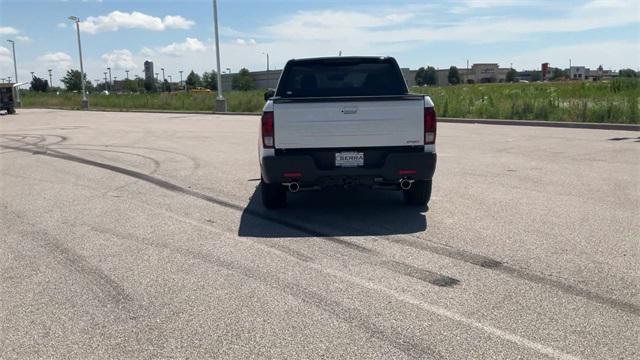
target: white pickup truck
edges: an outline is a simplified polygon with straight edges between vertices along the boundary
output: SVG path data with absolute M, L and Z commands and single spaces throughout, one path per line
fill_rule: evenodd
M 264 206 L 268 208 L 286 207 L 287 193 L 309 190 L 318 190 L 331 186 L 353 187 L 358 186 L 402 191 L 407 204 L 425 207 L 430 199 L 433 176 L 436 164 L 435 140 L 436 136 L 436 116 L 433 103 L 428 96 L 410 94 L 397 62 L 392 57 L 329 57 L 291 60 L 286 64 L 276 90 L 270 90 L 265 95 L 266 104 L 263 109 L 259 150 L 261 173 L 261 195 Z

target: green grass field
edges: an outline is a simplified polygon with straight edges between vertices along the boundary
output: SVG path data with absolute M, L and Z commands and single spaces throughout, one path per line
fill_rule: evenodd
M 430 95 L 434 102 L 439 116 L 444 117 L 563 121 L 607 123 L 640 123 L 640 80 L 624 78 L 606 82 L 531 83 L 527 84 L 482 84 L 441 87 L 413 87 L 412 92 Z M 211 111 L 216 93 L 161 93 L 155 94 L 89 95 L 90 107 L 94 109 L 137 110 Z M 47 107 L 77 109 L 80 103 L 80 94 L 64 94 L 23 92 L 22 97 L 24 107 Z M 257 90 L 246 92 L 236 91 L 225 93 L 228 111 L 235 112 L 259 112 L 264 104 L 262 91 Z

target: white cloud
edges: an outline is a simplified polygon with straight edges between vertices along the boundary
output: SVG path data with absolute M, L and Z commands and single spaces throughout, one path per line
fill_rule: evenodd
M 565 33 L 578 32 L 626 25 L 640 22 L 636 4 L 618 0 L 604 1 L 594 0 L 581 6 L 576 6 L 538 18 L 506 16 L 458 16 L 441 24 L 434 24 L 433 19 L 426 21 L 435 10 L 415 10 L 411 16 L 397 10 L 378 11 L 372 12 L 322 10 L 298 12 L 280 22 L 265 27 L 256 33 L 276 41 L 305 42 L 314 41 L 319 46 L 329 45 L 333 47 L 349 48 L 353 46 L 374 50 L 381 44 L 383 49 L 393 45 L 410 44 L 417 46 L 425 43 L 439 41 L 453 41 L 465 43 L 495 43 L 505 41 L 518 40 L 525 36 L 540 34 Z M 514 1 L 479 0 L 469 2 L 472 6 L 485 7 L 509 4 Z M 519 2 L 513 4 L 528 4 Z
M 163 23 L 166 27 L 170 28 L 179 29 L 189 29 L 195 24 L 194 21 L 188 20 L 181 16 L 171 16 L 169 15 L 164 17 Z
M 147 47 L 143 47 L 140 51 L 141 56 L 150 57 L 154 55 L 155 55 L 155 51 L 152 49 Z
M 12 54 L 10 50 L 9 49 L 2 46 L 0 46 L 0 64 L 7 64 L 11 63 L 12 65 Z
M 164 47 L 158 49 L 159 52 L 168 55 L 179 56 L 185 53 L 190 52 L 202 52 L 206 50 L 205 44 L 196 38 L 187 37 L 184 42 L 180 43 L 173 43 Z
M 67 27 L 67 23 L 61 22 L 56 25 L 59 28 L 65 28 Z
M 72 61 L 71 56 L 63 52 L 56 52 L 52 53 L 47 53 L 37 58 L 39 62 L 47 67 L 51 67 L 59 69 L 66 69 L 70 68 Z
M 19 35 L 20 36 L 16 36 L 16 40 L 20 41 L 21 42 L 30 42 L 32 39 L 31 38 L 27 36 L 23 36 Z
M 129 50 L 125 49 L 121 49 L 119 50 L 113 50 L 112 52 L 103 54 L 100 58 L 106 63 L 106 67 L 110 67 L 114 69 L 123 70 L 133 70 L 138 67 L 136 63 L 133 58 L 132 54 Z
M 135 11 L 130 13 L 118 11 L 114 11 L 109 14 L 95 17 L 91 16 L 80 22 L 80 27 L 81 31 L 92 34 L 95 34 L 99 32 L 116 31 L 122 28 L 137 28 L 155 31 L 162 31 L 166 29 L 189 29 L 196 23 L 181 16 L 174 16 L 168 15 L 163 19 Z
M 11 35 L 19 33 L 19 30 L 16 29 L 12 27 L 6 26 L 0 26 L 0 35 Z
M 623 41 L 606 41 L 604 42 L 597 42 L 581 43 L 570 45 L 566 45 L 552 46 L 544 48 L 520 53 L 510 58 L 520 68 L 539 68 L 540 64 L 544 62 L 548 62 L 553 66 L 564 68 L 569 67 L 568 59 L 572 59 L 573 66 L 585 66 L 595 70 L 601 64 L 607 69 L 616 69 L 628 67 L 631 64 L 640 64 L 640 44 L 635 42 Z

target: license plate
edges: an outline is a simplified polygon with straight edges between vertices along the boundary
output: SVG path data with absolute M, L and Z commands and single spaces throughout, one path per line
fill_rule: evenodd
M 364 153 L 360 152 L 340 152 L 335 154 L 335 163 L 336 167 L 359 167 L 364 165 Z

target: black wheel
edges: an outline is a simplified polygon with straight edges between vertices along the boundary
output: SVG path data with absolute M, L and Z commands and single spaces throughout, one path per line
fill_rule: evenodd
M 278 208 L 282 208 L 286 207 L 287 195 L 285 187 L 280 184 L 268 184 L 261 180 L 261 195 L 263 204 L 266 208 L 271 209 Z
M 408 190 L 403 190 L 403 196 L 406 204 L 410 205 L 421 206 L 426 206 L 430 199 L 432 187 L 432 180 L 416 180 Z
M 13 108 L 11 108 L 7 110 L 7 113 L 10 114 L 15 114 L 16 112 L 17 111 Z

